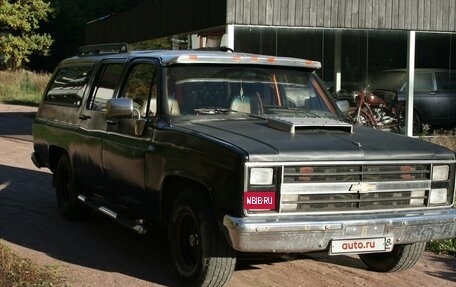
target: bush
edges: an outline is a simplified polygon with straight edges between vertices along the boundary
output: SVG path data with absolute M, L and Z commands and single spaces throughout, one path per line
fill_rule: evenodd
M 456 238 L 452 238 L 454 239 L 432 241 L 427 244 L 427 247 L 426 245 L 427 250 L 432 251 L 438 253 L 442 253 L 456 255 Z

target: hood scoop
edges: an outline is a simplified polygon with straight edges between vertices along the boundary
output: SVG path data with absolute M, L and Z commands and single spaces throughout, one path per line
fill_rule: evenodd
M 301 131 L 319 129 L 317 130 L 340 131 L 349 133 L 353 133 L 353 127 L 351 124 L 333 119 L 325 118 L 312 118 L 304 117 L 306 118 L 284 117 L 279 117 L 275 118 L 268 118 L 268 126 L 272 128 L 280 130 L 291 133 L 295 133 Z

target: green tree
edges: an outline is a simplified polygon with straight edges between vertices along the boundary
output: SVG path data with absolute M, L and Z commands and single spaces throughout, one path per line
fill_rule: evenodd
M 161 38 L 134 43 L 130 45 L 130 49 L 135 50 L 141 50 L 160 49 L 170 49 L 172 48 L 172 44 L 171 39 L 167 37 L 162 37 L 164 38 Z
M 21 66 L 25 62 L 29 62 L 29 56 L 35 53 L 47 55 L 53 41 L 50 35 L 46 33 L 41 34 L 37 33 L 40 22 L 47 20 L 51 10 L 50 4 L 41 0 L 0 0 L 0 53 L 3 57 L 3 62 L 8 63 L 14 69 Z

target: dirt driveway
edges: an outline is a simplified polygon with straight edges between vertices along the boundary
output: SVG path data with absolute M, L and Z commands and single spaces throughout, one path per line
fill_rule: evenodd
M 20 255 L 33 260 L 39 264 L 57 266 L 61 273 L 68 278 L 68 285 L 78 287 L 179 286 L 175 279 L 168 253 L 167 242 L 164 231 L 158 228 L 150 231 L 147 236 L 139 236 L 114 223 L 105 217 L 96 215 L 84 222 L 72 222 L 62 219 L 57 213 L 54 191 L 51 185 L 51 176 L 47 170 L 36 169 L 30 161 L 30 154 L 32 150 L 31 135 L 31 124 L 35 109 L 24 107 L 4 105 L 0 104 L 0 240 Z M 381 274 L 368 271 L 357 257 L 342 256 L 330 257 L 325 254 L 320 253 L 294 258 L 239 260 L 229 287 L 240 286 L 361 286 L 456 286 L 456 257 L 427 253 L 414 269 L 399 273 Z

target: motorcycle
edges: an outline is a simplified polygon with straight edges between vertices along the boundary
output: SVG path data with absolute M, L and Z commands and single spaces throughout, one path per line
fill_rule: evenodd
M 399 132 L 403 132 L 403 122 L 401 119 L 401 112 L 403 109 L 403 104 L 392 101 L 391 103 L 387 103 L 385 99 L 373 93 L 370 89 L 367 88 L 357 92 L 353 92 L 354 107 L 351 107 L 348 112 L 347 116 L 350 121 L 355 124 L 366 126 L 388 131 Z

